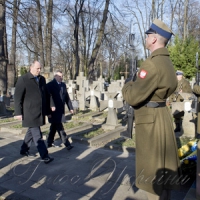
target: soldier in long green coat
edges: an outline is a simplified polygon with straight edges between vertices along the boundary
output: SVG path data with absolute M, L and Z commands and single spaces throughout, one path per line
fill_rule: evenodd
M 179 189 L 180 184 L 179 179 L 181 175 L 180 168 L 180 162 L 177 153 L 177 147 L 172 120 L 172 116 L 169 110 L 166 106 L 166 100 L 175 90 L 177 86 L 177 80 L 174 68 L 170 59 L 168 50 L 165 47 L 172 34 L 171 30 L 162 21 L 155 19 L 149 30 L 145 32 L 147 34 L 146 43 L 146 48 L 150 50 L 151 55 L 142 65 L 138 73 L 137 81 L 125 84 L 122 90 L 124 100 L 134 107 L 135 115 L 136 143 L 136 178 L 135 183 L 138 188 L 147 191 L 148 198 L 153 200 L 162 199 L 166 200 L 170 198 L 170 190 Z
M 184 99 L 181 95 L 181 93 L 192 93 L 192 90 L 189 81 L 186 80 L 183 76 L 183 72 L 177 69 L 176 74 L 178 82 L 178 83 L 177 87 L 175 91 L 170 97 L 170 101 L 171 103 L 176 102 L 183 102 L 184 100 Z M 174 132 L 179 132 L 181 131 L 182 119 L 184 115 L 184 110 L 180 111 L 175 114 L 173 114 L 174 120 L 176 126 Z
M 193 90 L 192 90 L 195 94 L 196 96 L 197 94 L 198 100 L 197 115 L 197 134 L 200 134 L 200 86 L 198 85 L 194 85 Z

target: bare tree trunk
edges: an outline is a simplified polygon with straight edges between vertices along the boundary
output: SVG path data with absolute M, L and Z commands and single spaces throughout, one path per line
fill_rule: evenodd
M 7 65 L 8 61 L 5 56 L 5 48 L 6 44 L 4 44 L 5 38 L 5 22 L 6 24 L 5 17 L 5 0 L 0 0 L 0 90 L 5 93 L 7 90 Z
M 184 31 L 183 35 L 184 33 L 183 37 L 184 41 L 188 36 L 188 6 L 189 0 L 185 0 L 184 5 L 184 29 L 183 33 Z
M 152 0 L 152 17 L 151 21 L 153 21 L 156 17 L 156 11 L 155 4 L 155 0 Z
M 22 0 L 14 0 L 13 5 L 13 16 L 12 33 L 12 40 L 10 56 L 9 62 L 7 70 L 8 82 L 7 81 L 8 87 L 9 88 L 14 87 L 16 76 L 16 65 L 15 67 L 16 61 L 16 40 L 17 24 L 18 14 L 20 2 Z
M 83 54 L 82 59 L 83 59 L 82 63 L 83 61 L 83 66 L 81 70 L 82 71 L 85 73 L 83 74 L 87 76 L 87 59 L 86 57 L 87 45 L 86 32 L 84 22 L 84 16 L 85 15 L 81 14 L 82 31 L 82 35 L 83 39 L 82 38 L 83 42 Z
M 75 28 L 74 31 L 74 43 L 75 49 L 74 47 L 75 51 L 75 73 L 74 78 L 75 80 L 77 76 L 78 76 L 80 63 L 79 52 L 79 20 L 80 14 L 82 11 L 83 6 L 84 4 L 84 0 L 80 0 L 80 2 L 77 0 L 76 0 L 75 9 L 75 13 L 76 13 L 74 17 Z M 78 4 L 80 5 L 79 10 L 77 10 Z
M 47 33 L 46 38 L 46 55 L 45 66 L 50 68 L 50 71 L 53 71 L 51 61 L 52 45 L 52 24 L 53 8 L 53 0 L 49 0 L 48 4 L 47 15 L 47 26 L 46 35 Z
M 104 33 L 106 21 L 107 21 L 107 15 L 109 10 L 108 10 L 110 2 L 110 0 L 106 0 L 105 9 L 104 7 L 103 17 L 100 27 L 97 38 L 97 41 L 95 46 L 92 52 L 92 53 L 89 63 L 88 68 L 89 70 L 93 69 L 94 63 L 98 53 L 99 49 L 100 48 Z
M 162 0 L 161 5 L 161 18 L 162 22 L 163 20 L 164 9 L 163 8 L 165 0 Z
M 171 14 L 170 27 L 171 31 L 172 30 L 172 26 L 175 14 L 175 9 L 176 11 L 177 4 L 179 0 L 176 0 L 175 4 L 173 6 L 173 0 L 170 0 Z
M 43 66 L 45 66 L 44 59 L 44 54 L 43 41 L 42 28 L 41 15 L 41 11 L 40 0 L 36 0 L 37 6 L 37 16 L 38 24 L 37 22 L 38 28 L 38 36 L 39 40 L 38 43 L 39 43 L 38 45 L 40 58 L 40 62 L 41 66 L 45 67 Z
M 34 60 L 39 60 L 38 55 L 38 50 L 39 52 L 38 45 L 38 34 L 36 28 L 37 27 L 33 27 L 33 36 L 34 34 L 33 40 L 35 45 L 34 46 Z

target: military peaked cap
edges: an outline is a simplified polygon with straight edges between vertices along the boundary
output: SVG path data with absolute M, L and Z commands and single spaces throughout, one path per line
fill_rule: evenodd
M 149 34 L 156 33 L 164 37 L 169 40 L 171 38 L 172 34 L 174 35 L 172 31 L 169 29 L 167 25 L 160 20 L 159 19 L 155 19 L 151 25 L 149 29 L 150 30 L 148 30 L 144 33 Z
M 183 75 L 184 73 L 182 71 L 178 70 L 176 71 L 176 75 Z

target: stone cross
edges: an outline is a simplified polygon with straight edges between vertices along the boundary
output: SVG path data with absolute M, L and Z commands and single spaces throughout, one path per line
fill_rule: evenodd
M 85 98 L 86 100 L 85 95 L 85 90 L 83 89 L 79 91 L 76 91 L 77 95 L 77 99 L 79 103 L 79 110 L 85 110 L 86 106 Z
M 122 88 L 124 86 L 125 82 L 124 76 L 121 76 L 121 79 L 116 81 L 119 82 L 119 86 Z
M 122 101 L 118 101 L 114 98 L 119 94 L 113 93 L 108 93 L 104 94 L 106 95 L 108 100 L 101 101 L 100 104 L 100 111 L 104 110 L 104 109 L 108 108 L 108 113 L 107 117 L 106 124 L 102 125 L 102 128 L 106 130 L 112 130 L 116 128 L 121 125 L 118 122 L 118 120 L 116 110 L 117 108 L 121 108 L 123 106 L 123 102 Z
M 76 77 L 76 83 L 79 87 L 78 88 L 79 91 L 83 89 L 83 87 L 85 91 L 88 91 L 89 89 L 89 81 L 85 79 L 87 78 L 83 75 L 83 72 L 81 72 L 80 71 L 79 76 Z
M 93 81 L 93 84 L 96 85 L 97 85 L 96 90 L 101 91 L 99 92 L 104 92 L 104 85 L 105 81 L 103 77 L 102 79 L 102 76 L 100 76 L 97 81 Z
M 125 68 L 125 72 L 120 72 L 120 74 L 124 74 L 125 76 L 125 81 L 127 79 L 129 72 L 127 71 L 128 69 L 128 64 L 126 62 Z
M 69 94 L 71 100 L 75 100 L 76 98 L 76 87 L 77 89 L 76 82 L 75 84 L 73 80 L 68 80 L 66 84 L 67 88 L 67 90 Z
M 122 87 L 120 86 L 120 82 L 114 81 L 116 82 L 111 82 L 111 84 L 109 84 L 108 91 L 110 93 L 114 93 L 112 92 L 116 93 L 117 93 L 117 92 L 122 90 Z
M 100 91 L 96 91 L 95 88 L 97 87 L 97 83 L 96 85 L 93 84 L 95 83 L 93 83 L 90 88 L 90 91 L 85 92 L 85 94 L 86 98 L 90 97 L 90 104 L 89 108 L 92 110 L 97 111 L 98 109 L 98 104 L 97 100 L 99 100 L 101 96 L 101 92 Z

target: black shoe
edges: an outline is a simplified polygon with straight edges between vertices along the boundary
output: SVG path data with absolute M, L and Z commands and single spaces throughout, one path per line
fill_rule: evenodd
M 67 147 L 67 150 L 71 150 L 74 146 L 70 145 Z
M 28 152 L 20 152 L 21 155 L 29 157 L 35 157 L 37 155 L 31 154 L 27 151 Z
M 52 147 L 59 148 L 59 146 L 52 143 L 53 144 L 48 144 L 48 148 Z
M 43 160 L 45 164 L 47 164 L 53 161 L 54 159 L 55 158 L 50 158 L 49 156 L 43 159 Z

